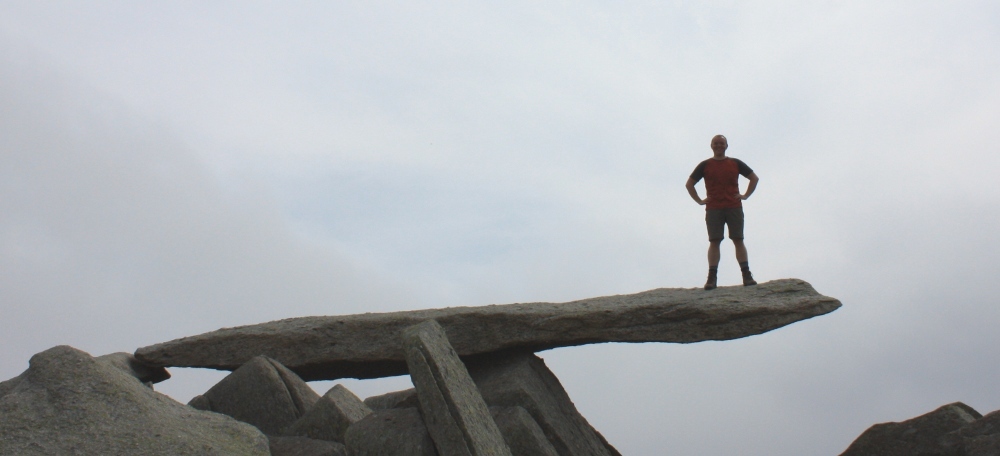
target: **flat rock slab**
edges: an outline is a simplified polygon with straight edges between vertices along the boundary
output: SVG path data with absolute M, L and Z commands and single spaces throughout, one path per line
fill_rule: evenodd
M 136 358 L 145 363 L 160 366 L 196 367 L 234 370 L 257 355 L 265 355 L 278 361 L 308 381 L 347 378 L 374 378 L 407 374 L 407 368 L 400 337 L 405 328 L 433 318 L 443 327 L 451 344 L 460 356 L 465 357 L 508 351 L 533 352 L 559 347 L 609 342 L 658 342 L 689 343 L 712 340 L 730 340 L 763 333 L 799 321 L 832 312 L 841 306 L 839 300 L 818 294 L 807 282 L 796 279 L 782 279 L 750 287 L 721 287 L 715 290 L 662 288 L 635 294 L 600 297 L 564 303 L 525 303 L 341 316 L 304 317 L 220 330 L 141 348 L 135 352 Z

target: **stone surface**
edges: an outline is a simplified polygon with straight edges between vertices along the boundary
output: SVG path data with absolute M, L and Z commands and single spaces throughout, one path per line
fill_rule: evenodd
M 372 412 L 359 398 L 343 386 L 339 384 L 333 387 L 310 408 L 303 416 L 293 423 L 284 431 L 284 435 L 308 437 L 314 439 L 339 442 L 343 443 L 344 435 L 349 426 L 359 421 Z
M 130 353 L 119 352 L 97 357 L 98 361 L 106 363 L 134 376 L 144 383 L 150 383 L 155 384 L 170 378 L 170 374 L 163 367 L 146 364 L 138 360 Z
M 340 443 L 323 440 L 319 440 L 298 436 L 269 436 L 270 451 L 272 456 L 347 456 L 347 451 L 345 446 Z
M 995 411 L 948 434 L 945 439 L 948 448 L 952 448 L 956 455 L 969 456 L 993 456 L 1000 455 L 1000 411 Z
M 449 343 L 443 328 L 433 319 L 405 329 L 402 339 L 406 359 L 412 381 L 415 387 L 423 419 L 439 453 L 446 455 L 464 456 L 512 455 L 476 386 L 462 362 Z
M 350 455 L 355 456 L 437 456 L 438 453 L 417 408 L 396 408 L 398 409 L 377 410 L 350 427 L 345 435 L 345 444 Z
M 486 402 L 489 406 L 518 406 L 526 409 L 543 431 L 558 453 L 563 456 L 586 456 L 593 455 L 608 456 L 618 453 L 605 444 L 589 424 L 579 413 L 554 374 L 547 368 L 542 360 L 533 354 L 520 354 L 479 361 L 468 365 L 468 369 Z
M 957 449 L 949 443 L 946 435 L 974 422 L 982 417 L 977 411 L 959 401 L 941 407 L 933 411 L 915 418 L 901 422 L 882 423 L 871 426 L 854 441 L 841 456 L 957 456 L 963 453 L 954 453 Z
M 543 431 L 527 411 L 521 407 L 490 407 L 490 411 L 513 455 L 558 456 L 558 453 L 548 440 Z
M 16 384 L 0 397 L 0 455 L 126 455 L 137 456 L 160 455 L 165 456 L 188 455 L 269 455 L 267 438 L 253 427 L 222 415 L 197 411 L 150 389 L 133 376 L 69 346 L 58 346 L 31 357 L 28 370 L 20 376 Z
M 136 358 L 152 365 L 198 367 L 233 370 L 261 353 L 279 361 L 307 381 L 344 378 L 373 378 L 406 374 L 407 370 L 399 337 L 405 328 L 433 318 L 443 326 L 454 349 L 463 357 L 506 351 L 533 352 L 559 347 L 606 342 L 665 342 L 688 343 L 711 340 L 727 340 L 763 333 L 792 323 L 828 313 L 840 307 L 840 301 L 819 294 L 806 282 L 795 279 L 783 279 L 748 287 L 723 287 L 707 292 L 701 289 L 656 289 L 636 294 L 601 297 L 565 303 L 538 303 L 461 307 L 377 314 L 295 318 L 236 328 L 228 328 L 137 349 Z
M 364 400 L 365 405 L 374 410 L 380 410 L 396 408 L 401 408 L 416 407 L 419 405 L 415 389 L 411 388 L 405 390 L 387 393 L 382 395 L 369 397 Z
M 264 356 L 259 356 L 252 359 L 219 382 L 203 395 L 208 400 L 202 402 L 210 407 L 211 411 L 224 414 L 253 425 L 268 435 L 280 435 L 282 431 L 305 413 L 320 397 L 302 380 L 275 361 Z

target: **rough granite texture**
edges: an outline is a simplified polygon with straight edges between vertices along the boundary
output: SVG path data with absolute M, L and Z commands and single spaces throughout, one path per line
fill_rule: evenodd
M 443 328 L 433 319 L 406 329 L 403 333 L 402 340 L 411 378 L 416 390 L 424 422 L 440 454 L 460 456 L 512 456 L 482 397 L 464 365 L 449 343 Z
M 269 441 L 271 456 L 347 456 L 347 451 L 345 446 L 340 443 L 297 436 L 269 436 Z
M 604 441 L 577 410 L 555 375 L 547 368 L 542 360 L 533 354 L 520 354 L 469 364 L 468 369 L 488 406 L 517 406 L 526 409 L 543 431 L 560 456 L 611 456 L 618 452 Z
M 210 406 L 210 410 L 230 416 L 236 419 L 253 425 L 268 435 L 281 435 L 282 431 L 305 413 L 320 397 L 303 381 L 275 361 L 263 356 L 259 356 L 252 359 L 216 384 L 202 396 L 206 399 L 192 400 L 192 406 L 201 409 L 205 403 Z
M 901 422 L 882 423 L 871 426 L 854 441 L 841 456 L 959 456 L 965 453 L 956 453 L 957 449 L 949 445 L 946 435 L 983 417 L 977 411 L 960 402 L 946 405 L 926 414 Z
M 338 442 L 343 443 L 346 430 L 353 424 L 359 421 L 372 412 L 359 398 L 342 385 L 338 384 L 333 387 L 312 406 L 303 416 L 293 423 L 284 431 L 284 435 L 308 437 L 314 439 Z
M 270 454 L 266 437 L 255 428 L 222 415 L 198 411 L 153 391 L 133 376 L 72 347 L 58 346 L 35 355 L 30 360 L 29 367 L 0 398 L 0 455 L 128 455 L 133 456 L 230 455 L 265 456 Z
M 750 287 L 723 287 L 710 291 L 699 289 L 657 289 L 635 294 L 602 297 L 564 303 L 535 303 L 462 307 L 401 312 L 293 318 L 255 325 L 224 329 L 137 349 L 135 357 L 151 365 L 197 367 L 234 370 L 257 355 L 265 355 L 278 361 L 308 381 L 347 378 L 374 378 L 407 374 L 407 369 L 399 336 L 405 328 L 433 318 L 443 326 L 453 347 L 460 356 L 467 357 L 506 351 L 533 352 L 559 347 L 608 342 L 661 342 L 690 343 L 702 341 L 736 339 L 766 332 L 799 321 L 832 312 L 841 306 L 838 300 L 818 294 L 808 283 L 797 279 L 781 279 Z
M 418 407 L 419 405 L 415 389 L 411 388 L 405 390 L 397 391 L 369 397 L 364 400 L 365 405 L 374 410 L 382 410 L 396 408 Z
M 345 436 L 345 443 L 350 456 L 438 456 L 438 453 L 417 408 L 396 408 L 398 409 L 377 410 L 349 428 Z
M 558 453 L 549 441 L 537 423 L 523 407 L 489 407 L 490 411 L 513 455 L 552 456 L 558 456 Z
M 133 354 L 124 352 L 119 352 L 97 357 L 95 359 L 118 368 L 145 383 L 153 384 L 161 382 L 170 378 L 170 374 L 163 367 L 148 365 L 134 358 Z

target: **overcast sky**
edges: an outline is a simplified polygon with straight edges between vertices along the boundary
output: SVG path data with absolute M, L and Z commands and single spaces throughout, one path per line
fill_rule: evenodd
M 704 209 L 691 201 L 682 185 L 698 162 L 710 156 L 709 139 L 720 132 L 729 138 L 729 155 L 744 160 L 760 177 L 759 189 L 745 205 L 750 265 L 759 281 L 795 276 L 845 304 L 835 313 L 747 339 L 686 345 L 612 344 L 559 349 L 541 353 L 586 418 L 625 455 L 835 455 L 873 423 L 906 419 L 959 400 L 984 413 L 999 409 L 1000 312 L 1000 146 L 1000 4 L 989 1 L 921 2 L 507 2 L 484 5 L 462 2 L 45 2 L 0 2 L 0 379 L 20 374 L 32 354 L 65 343 L 99 356 L 225 327 L 292 317 L 532 301 L 563 301 L 663 287 L 698 287 L 705 281 Z M 223 373 L 171 368 L 174 377 L 156 388 L 183 402 L 209 388 Z M 408 386 L 399 378 L 345 383 L 362 397 Z M 739 270 L 729 242 L 725 243 L 719 285 L 739 284 Z

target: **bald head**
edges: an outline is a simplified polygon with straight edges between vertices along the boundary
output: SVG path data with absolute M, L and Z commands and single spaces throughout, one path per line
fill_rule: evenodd
M 728 142 L 726 137 L 720 134 L 713 137 L 711 143 L 711 147 L 713 151 L 716 158 L 721 158 L 725 156 L 725 152 L 728 147 Z

